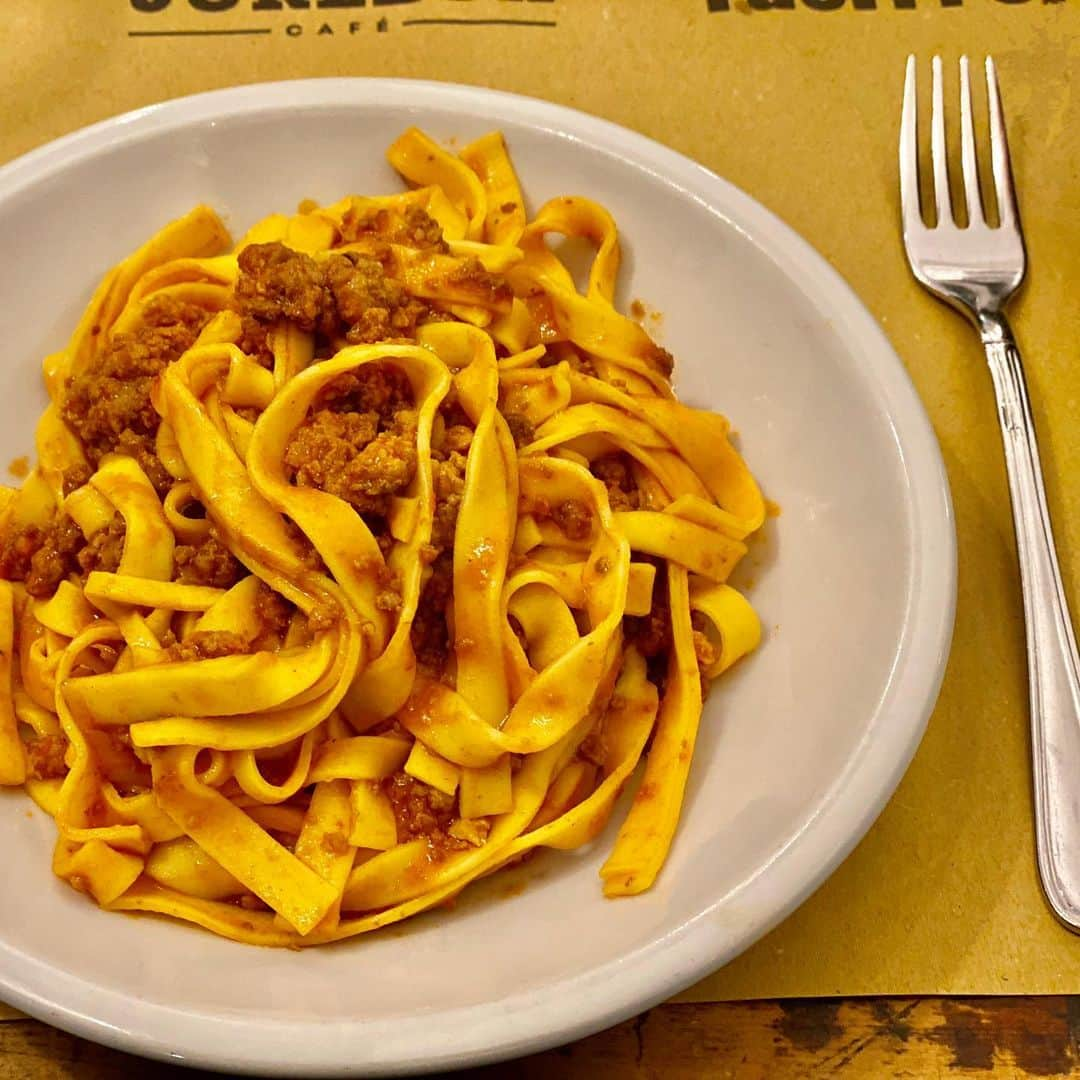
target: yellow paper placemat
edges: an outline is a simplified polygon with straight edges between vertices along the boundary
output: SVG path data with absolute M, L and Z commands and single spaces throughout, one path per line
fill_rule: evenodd
M 912 282 L 903 260 L 896 220 L 895 139 L 903 56 L 993 52 L 999 63 L 1031 260 L 1030 283 L 1014 318 L 1026 357 L 1066 583 L 1080 604 L 1080 507 L 1069 478 L 1080 476 L 1080 392 L 1075 375 L 1080 322 L 1075 294 L 1080 271 L 1080 13 L 1072 3 L 1031 0 L 540 0 L 56 0 L 5 0 L 0 36 L 3 43 L 1 161 L 94 120 L 169 97 L 237 83 L 321 75 L 396 75 L 468 82 L 529 94 L 578 107 L 646 133 L 697 159 L 750 192 L 804 234 L 856 287 L 903 357 L 939 434 L 952 485 L 959 533 L 960 589 L 954 647 L 940 702 L 912 768 L 883 816 L 859 848 L 810 901 L 756 947 L 685 995 L 688 999 L 875 994 L 1080 992 L 1080 941 L 1058 927 L 1042 902 L 1033 862 L 1023 630 L 1006 484 L 990 386 L 977 342 L 957 317 L 935 303 Z

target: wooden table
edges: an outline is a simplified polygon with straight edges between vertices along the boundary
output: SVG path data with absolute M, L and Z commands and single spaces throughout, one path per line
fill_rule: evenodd
M 453 1075 L 464 1080 L 555 1078 L 562 1080 L 721 1080 L 780 1080 L 824 1077 L 833 1080 L 889 1080 L 907 1078 L 1042 1080 L 1080 1076 L 1080 996 L 1076 997 L 1010 998 L 826 1000 L 661 1006 L 616 1027 L 563 1048 L 519 1060 L 512 1067 L 490 1066 Z M 0 1080 L 119 1080 L 134 1075 L 146 1080 L 191 1080 L 212 1075 L 144 1062 L 64 1034 L 36 1021 L 17 1019 L 0 1023 Z

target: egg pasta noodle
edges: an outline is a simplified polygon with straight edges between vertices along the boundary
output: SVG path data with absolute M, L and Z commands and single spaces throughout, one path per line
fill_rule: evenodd
M 571 850 L 596 839 L 639 763 L 644 775 L 601 874 L 606 896 L 636 895 L 653 885 L 674 838 L 707 684 L 759 644 L 759 623 L 748 601 L 726 581 L 764 520 L 764 501 L 721 416 L 681 405 L 671 387 L 671 357 L 614 304 L 621 249 L 612 215 L 584 197 L 554 198 L 530 218 L 501 134 L 489 134 L 454 154 L 411 128 L 387 152 L 409 190 L 268 216 L 234 246 L 217 215 L 202 205 L 168 226 L 104 277 L 66 347 L 43 362 L 50 403 L 36 428 L 37 465 L 19 489 L 0 488 L 0 785 L 20 786 L 56 821 L 55 874 L 109 910 L 163 913 L 244 943 L 301 947 L 349 938 L 449 901 L 469 883 L 544 847 Z M 553 235 L 587 243 L 594 253 L 583 288 L 548 243 Z

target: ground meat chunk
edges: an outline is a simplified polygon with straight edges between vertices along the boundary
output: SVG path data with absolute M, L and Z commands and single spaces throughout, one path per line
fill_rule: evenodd
M 592 511 L 589 505 L 582 500 L 574 499 L 563 500 L 553 506 L 544 498 L 523 498 L 519 504 L 519 512 L 531 514 L 539 521 L 551 519 L 570 540 L 579 541 L 587 539 L 592 533 Z
M 671 612 L 666 604 L 658 604 L 654 602 L 647 616 L 627 616 L 622 620 L 627 642 L 637 647 L 637 651 L 646 659 L 661 656 L 672 648 L 672 623 Z
M 139 329 L 135 332 L 152 342 L 155 330 L 159 333 L 159 340 L 168 343 L 166 347 L 159 347 L 158 351 L 169 356 L 170 362 L 194 344 L 199 334 L 214 315 L 211 310 L 166 294 L 154 297 L 149 301 L 140 316 Z
M 29 572 L 32 559 L 45 541 L 46 530 L 32 526 L 7 528 L 0 540 L 0 579 L 7 580 L 24 581 Z
M 413 410 L 414 398 L 409 380 L 398 368 L 387 364 L 371 364 L 339 377 L 325 387 L 316 404 L 316 409 L 294 433 L 286 449 L 285 464 L 292 480 L 299 485 L 316 487 L 350 502 L 361 514 L 386 515 L 389 497 L 407 487 L 416 472 L 416 415 Z
M 693 630 L 693 642 L 698 665 L 703 670 L 708 669 L 717 660 L 717 650 L 706 634 L 701 631 Z
M 386 566 L 379 568 L 377 578 L 379 589 L 375 598 L 375 606 L 379 610 L 391 613 L 396 613 L 402 609 L 402 591 L 400 574 Z
M 60 583 L 70 574 L 77 573 L 79 567 L 78 556 L 85 542 L 81 530 L 66 514 L 59 514 L 46 530 L 26 529 L 24 540 L 32 538 L 38 544 L 30 559 L 24 577 L 28 594 L 38 599 L 52 596 Z M 26 550 L 16 540 L 16 551 Z
M 374 440 L 378 433 L 378 418 L 374 413 L 339 412 L 323 409 L 318 411 L 298 429 L 286 450 L 285 463 L 298 473 L 297 482 L 309 486 L 322 486 L 321 474 L 342 471 L 348 460 Z
M 411 482 L 416 470 L 415 414 L 407 411 L 398 413 L 389 429 L 376 434 L 377 421 L 371 413 L 338 413 L 322 408 L 297 429 L 286 448 L 284 460 L 291 479 L 299 485 L 314 487 L 347 501 L 360 512 L 382 514 L 387 513 L 390 496 L 402 490 Z
M 264 632 L 281 637 L 287 632 L 291 619 L 293 606 L 265 583 L 260 583 L 255 600 L 255 612 L 263 627 Z
M 445 429 L 443 433 L 442 450 L 444 454 L 457 453 L 466 455 L 474 437 L 474 431 L 470 426 L 458 424 Z
M 592 514 L 588 505 L 579 499 L 567 499 L 553 507 L 551 513 L 552 519 L 571 541 L 586 540 L 592 533 Z
M 706 686 L 708 681 L 703 673 L 715 663 L 719 656 L 719 650 L 706 631 L 707 621 L 703 614 L 695 611 L 691 613 L 691 619 L 694 649 L 699 668 L 702 673 L 703 686 Z
M 317 401 L 317 406 L 339 413 L 373 413 L 381 428 L 388 427 L 399 412 L 410 410 L 416 405 L 411 384 L 405 373 L 391 364 L 371 363 L 339 376 L 324 387 Z
M 420 207 L 410 207 L 406 212 L 401 226 L 392 236 L 393 241 L 418 248 L 432 248 L 446 250 L 442 229 L 438 222 Z
M 446 461 L 433 461 L 433 480 L 436 502 L 432 527 L 431 543 L 438 550 L 452 548 L 458 516 L 464 492 L 467 461 L 466 456 L 452 451 Z
M 619 453 L 599 458 L 592 462 L 591 471 L 608 489 L 609 502 L 613 511 L 633 510 L 640 508 L 640 496 L 633 477 L 629 456 Z
M 445 613 L 452 597 L 453 573 L 452 554 L 445 551 L 432 562 L 432 572 L 421 593 L 411 629 L 411 642 L 419 669 L 433 678 L 439 678 L 444 672 L 450 649 L 449 632 Z
M 437 850 L 461 850 L 469 846 L 468 841 L 451 836 L 450 830 L 456 817 L 456 799 L 400 771 L 385 779 L 382 785 L 394 810 L 399 843 L 423 837 Z
M 118 436 L 115 447 L 115 452 L 134 458 L 155 489 L 159 497 L 164 497 L 172 486 L 174 478 L 167 470 L 157 456 L 154 436 L 139 434 L 127 429 Z
M 380 208 L 374 211 L 364 211 L 352 208 L 345 214 L 340 231 L 340 242 L 344 244 L 354 243 L 368 237 L 376 237 L 388 243 L 395 243 L 421 250 L 433 249 L 444 253 L 447 249 L 440 224 L 421 207 L 413 206 L 401 212 L 387 208 Z
M 527 445 L 534 440 L 535 434 L 534 426 L 524 414 L 516 412 L 507 412 L 503 414 L 516 447 L 520 448 Z
M 334 332 L 333 303 L 325 284 L 322 267 L 310 256 L 287 247 L 279 242 L 247 245 L 238 256 L 240 273 L 234 289 L 234 304 L 242 316 L 250 316 L 264 323 L 288 321 L 307 331 L 320 330 L 328 335 Z
M 308 629 L 313 633 L 318 633 L 330 629 L 337 621 L 340 616 L 340 610 L 335 603 L 327 601 L 323 601 L 315 604 L 307 616 Z
M 351 252 L 331 256 L 324 265 L 326 283 L 336 306 L 338 318 L 347 328 L 345 336 L 350 343 L 363 344 L 395 338 L 413 338 L 418 321 L 427 314 L 427 305 L 411 297 L 399 282 L 388 276 L 379 260 L 364 255 Z
M 245 348 L 254 350 L 255 356 L 268 355 L 264 333 L 258 326 L 284 321 L 331 339 L 342 333 L 349 342 L 358 344 L 398 338 L 413 338 L 417 322 L 428 313 L 428 305 L 410 296 L 399 282 L 388 276 L 382 263 L 376 258 L 355 252 L 333 254 L 322 263 L 278 242 L 248 245 L 239 255 L 240 274 L 234 290 L 234 305 L 243 318 Z
M 668 658 L 673 648 L 673 636 L 665 569 L 658 565 L 650 612 L 643 617 L 625 616 L 623 620 L 624 639 L 627 645 L 634 645 L 646 660 L 648 677 L 662 692 L 666 682 Z
M 65 470 L 62 476 L 62 488 L 65 496 L 88 483 L 92 475 L 92 471 L 87 465 L 76 465 Z
M 241 336 L 238 342 L 239 349 L 262 365 L 267 368 L 273 368 L 274 357 L 268 341 L 269 326 L 249 314 L 241 314 Z
M 173 644 L 166 651 L 166 659 L 170 661 L 187 661 L 208 659 L 243 653 L 247 651 L 247 643 L 243 637 L 231 631 L 196 631 L 187 637 L 184 641 Z
M 651 610 L 647 615 L 640 617 L 627 616 L 622 619 L 626 644 L 635 646 L 648 662 L 649 677 L 661 687 L 666 677 L 667 660 L 674 647 L 671 614 L 668 602 L 667 586 L 662 569 L 658 569 Z M 708 680 L 703 673 L 717 660 L 717 648 L 706 632 L 707 623 L 703 615 L 694 611 L 691 615 L 692 639 L 698 665 L 701 672 L 703 693 L 707 688 Z
M 182 583 L 208 586 L 225 589 L 229 588 L 246 575 L 246 570 L 212 531 L 199 545 L 178 545 L 175 549 L 176 580 Z
M 121 561 L 126 533 L 126 526 L 123 517 L 116 513 L 108 526 L 97 531 L 78 555 L 78 563 L 81 570 L 87 574 L 96 570 L 115 573 Z
M 29 776 L 41 780 L 60 779 L 67 775 L 68 768 L 65 762 L 65 755 L 69 744 L 67 738 L 61 734 L 45 735 L 29 740 L 25 746 Z
M 56 591 L 56 587 L 72 570 L 70 552 L 59 551 L 47 540 L 33 555 L 30 564 L 30 570 L 26 577 L 26 590 L 30 595 L 39 597 L 52 596 Z
M 159 425 L 159 418 L 150 401 L 150 391 L 155 379 L 165 367 L 192 346 L 210 315 L 204 308 L 163 297 L 147 306 L 140 325 L 131 332 L 114 334 L 103 351 L 80 372 L 67 381 L 61 411 L 62 417 L 80 439 L 91 463 L 95 466 L 106 453 L 117 451 L 138 457 L 137 450 L 144 451 L 140 463 L 153 453 L 153 438 Z

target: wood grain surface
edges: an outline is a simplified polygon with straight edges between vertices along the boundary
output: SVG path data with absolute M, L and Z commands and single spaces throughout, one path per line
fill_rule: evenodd
M 719 1080 L 783 1080 L 821 1077 L 833 1080 L 922 1080 L 928 1078 L 986 1080 L 990 1078 L 1055 1080 L 1080 1075 L 1080 997 L 1016 998 L 825 1000 L 664 1005 L 609 1030 L 563 1048 L 500 1065 L 453 1074 L 463 1080 L 493 1080 L 506 1076 L 528 1080 L 556 1077 L 560 1080 Z M 0 1080 L 116 1080 L 132 1076 L 154 1080 L 191 1080 L 212 1075 L 144 1061 L 97 1046 L 26 1018 L 0 1022 Z

